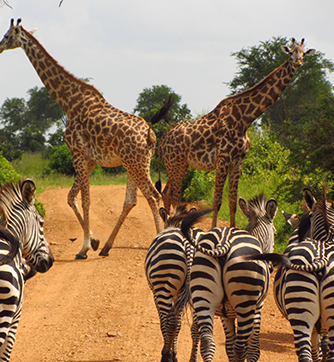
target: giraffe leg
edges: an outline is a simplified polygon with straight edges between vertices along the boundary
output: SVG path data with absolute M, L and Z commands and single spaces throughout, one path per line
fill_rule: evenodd
M 127 182 L 126 195 L 124 203 L 122 212 L 112 232 L 103 248 L 99 254 L 101 256 L 109 256 L 109 251 L 112 247 L 115 239 L 124 221 L 129 213 L 136 204 L 137 202 L 137 186 L 134 180 L 128 172 L 127 177 Z
M 76 259 L 87 259 L 87 252 L 92 245 L 93 250 L 97 250 L 99 243 L 98 239 L 94 238 L 93 234 L 90 230 L 89 225 L 89 213 L 90 203 L 89 182 L 88 180 L 89 176 L 94 169 L 96 164 L 92 162 L 83 167 L 87 171 L 83 173 L 78 171 L 78 166 L 77 166 L 80 162 L 80 160 L 73 161 L 77 174 L 74 183 L 68 195 L 68 204 L 73 210 L 84 232 L 84 243 L 82 248 L 80 252 L 76 255 Z M 77 195 L 81 189 L 82 203 L 83 215 L 81 215 L 77 202 Z
M 151 180 L 150 176 L 149 171 L 144 174 L 138 171 L 133 175 L 139 188 L 143 195 L 146 199 L 151 209 L 153 216 L 156 228 L 157 233 L 161 232 L 163 229 L 162 221 L 159 212 L 159 207 L 161 198 L 160 194 L 154 186 Z
M 222 200 L 223 191 L 228 172 L 228 167 L 226 166 L 228 162 L 224 160 L 220 160 L 221 167 L 217 166 L 216 173 L 215 189 L 213 203 L 213 208 L 212 227 L 213 228 L 217 226 L 218 214 L 219 211 L 221 206 Z
M 235 218 L 237 206 L 237 199 L 238 185 L 241 174 L 243 161 L 239 161 L 234 167 L 230 169 L 229 176 L 229 199 L 230 221 L 230 227 L 235 227 Z
M 169 214 L 171 206 L 175 207 L 180 201 L 181 197 L 182 181 L 189 166 L 183 159 L 180 166 L 180 162 L 174 162 L 179 166 L 175 168 L 175 165 L 171 166 L 167 164 L 166 167 L 168 178 L 166 185 L 162 193 L 163 204 Z

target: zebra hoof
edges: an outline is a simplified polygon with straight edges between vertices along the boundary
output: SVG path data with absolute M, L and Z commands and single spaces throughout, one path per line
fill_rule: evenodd
M 99 254 L 99 256 L 109 256 L 109 249 L 105 247 L 104 247 Z
M 80 260 L 82 260 L 87 259 L 87 255 L 85 254 L 86 255 L 78 254 L 77 254 L 75 258 L 75 259 Z
M 92 239 L 91 240 L 91 246 L 94 251 L 96 251 L 98 249 L 100 241 L 98 240 L 100 239 L 94 239 L 96 238 Z

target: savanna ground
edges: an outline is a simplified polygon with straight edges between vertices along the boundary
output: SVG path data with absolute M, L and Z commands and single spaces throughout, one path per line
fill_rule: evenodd
M 137 206 L 133 209 L 119 232 L 113 248 L 108 257 L 99 257 L 98 252 L 90 251 L 86 260 L 79 261 L 74 258 L 82 247 L 83 233 L 71 209 L 67 204 L 68 187 L 50 188 L 37 196 L 45 205 L 47 214 L 45 218 L 45 234 L 55 257 L 55 265 L 45 274 L 39 274 L 26 283 L 23 311 L 11 360 L 17 362 L 61 361 L 100 362 L 160 361 L 162 342 L 158 316 L 144 272 L 144 262 L 148 247 L 156 234 L 151 212 L 145 198 L 139 193 Z M 260 361 L 276 362 L 297 361 L 290 325 L 280 314 L 273 299 L 271 286 L 262 314 L 261 339 L 261 354 Z M 125 185 L 113 185 L 109 186 L 91 186 L 91 227 L 94 235 L 100 239 L 100 248 L 104 245 L 121 211 L 125 195 Z M 190 327 L 191 323 L 191 315 L 188 311 L 184 316 L 178 346 L 179 361 L 188 361 L 191 347 Z M 226 361 L 224 333 L 219 319 L 216 318 L 214 335 L 216 344 L 215 361 Z M 208 230 L 210 226 L 208 219 L 198 226 Z M 69 239 L 78 238 L 73 242 Z M 219 226 L 225 225 L 221 221 Z

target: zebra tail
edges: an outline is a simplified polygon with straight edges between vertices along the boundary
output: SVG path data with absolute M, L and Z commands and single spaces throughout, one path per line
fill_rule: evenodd
M 161 180 L 161 154 L 160 145 L 159 143 L 158 150 L 158 180 L 155 184 L 155 187 L 160 194 L 161 194 L 162 187 Z M 161 143 L 161 140 L 160 141 Z
M 266 253 L 262 254 L 255 254 L 242 256 L 242 259 L 246 261 L 264 261 L 271 262 L 275 265 L 282 265 L 290 269 L 292 265 L 293 265 L 287 256 L 276 253 Z
M 6 240 L 10 245 L 10 250 L 8 254 L 4 255 L 0 255 L 0 265 L 2 265 L 10 263 L 18 253 L 20 245 L 19 240 L 15 235 L 8 230 L 2 226 L 0 224 L 0 238 Z
M 182 222 L 181 227 L 181 231 L 184 236 L 190 243 L 192 245 L 196 248 L 196 243 L 192 238 L 190 230 L 193 225 L 199 222 L 203 219 L 205 215 L 213 211 L 213 207 L 209 209 L 202 209 L 198 211 L 194 211 L 189 213 L 184 219 Z
M 172 308 L 171 312 L 174 312 L 174 315 L 179 315 L 184 309 L 187 304 L 190 303 L 191 296 L 190 289 L 190 284 L 188 283 L 186 283 L 183 288 L 181 292 L 179 293 L 175 302 Z
M 310 272 L 314 272 L 318 271 L 322 269 L 328 265 L 328 260 L 326 257 L 324 258 L 315 259 L 312 263 L 308 264 L 293 264 L 287 256 L 276 253 L 266 253 L 264 254 L 259 254 L 243 256 L 242 259 L 248 261 L 260 260 L 262 261 L 273 262 L 274 266 L 278 265 L 282 265 L 289 269 L 292 269 L 298 271 Z

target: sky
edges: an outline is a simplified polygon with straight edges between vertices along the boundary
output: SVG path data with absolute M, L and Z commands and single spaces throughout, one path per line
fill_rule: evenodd
M 78 78 L 89 78 L 91 82 L 115 108 L 132 113 L 139 95 L 145 88 L 165 84 L 182 97 L 181 104 L 186 103 L 194 117 L 208 113 L 231 91 L 225 83 L 232 81 L 238 71 L 236 59 L 230 54 L 252 46 L 259 46 L 261 41 L 266 41 L 276 37 L 294 38 L 299 42 L 303 37 L 307 48 L 313 48 L 323 53 L 325 58 L 334 61 L 333 20 L 334 4 L 332 0 L 188 0 L 66 0 L 58 7 L 60 0 L 7 0 L 12 7 L 0 6 L 0 34 L 5 34 L 9 27 L 10 18 L 22 18 L 22 26 L 26 29 L 38 28 L 34 35 L 55 60 Z M 44 86 L 22 49 L 14 49 L 0 53 L 0 107 L 7 98 L 27 98 L 27 91 L 36 86 Z M 334 74 L 329 74 L 329 79 L 334 85 Z

